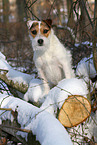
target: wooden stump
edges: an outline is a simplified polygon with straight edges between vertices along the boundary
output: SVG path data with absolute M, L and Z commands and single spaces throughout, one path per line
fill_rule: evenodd
M 66 127 L 72 127 L 77 125 L 81 123 L 86 120 L 89 116 L 91 112 L 91 105 L 89 101 L 84 97 L 79 95 L 72 95 L 68 97 L 65 101 L 59 113 L 58 118 L 61 123 Z

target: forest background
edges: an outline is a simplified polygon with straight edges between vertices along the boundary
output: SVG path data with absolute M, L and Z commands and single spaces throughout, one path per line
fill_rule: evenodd
M 97 20 L 97 2 L 93 0 L 34 0 L 22 0 L 24 1 L 16 0 L 0 0 L 0 51 L 7 57 L 7 61 L 12 65 L 16 67 L 21 67 L 22 71 L 29 73 L 32 73 L 34 64 L 33 63 L 33 54 L 31 46 L 29 39 L 27 25 L 26 27 L 26 22 L 28 18 L 32 19 L 36 19 L 40 20 L 49 18 L 53 20 L 53 30 L 54 28 L 56 34 L 62 43 L 72 51 L 73 61 L 73 65 L 76 65 L 83 57 L 88 56 L 90 55 L 93 50 L 91 47 L 90 43 L 86 44 L 81 42 L 89 41 L 87 42 L 93 42 L 97 41 L 97 30 L 95 29 L 97 24 L 96 22 Z M 71 32 L 66 27 L 70 27 L 72 30 L 72 35 Z M 79 43 L 79 46 L 75 45 L 77 39 Z M 95 43 L 94 46 L 95 48 Z

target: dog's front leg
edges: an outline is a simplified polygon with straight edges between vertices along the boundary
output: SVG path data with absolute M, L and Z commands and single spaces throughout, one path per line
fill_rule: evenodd
M 39 77 L 43 80 L 43 87 L 44 85 L 43 92 L 43 96 L 48 94 L 48 93 L 50 89 L 49 84 L 46 78 L 42 69 L 40 68 L 38 68 L 38 73 Z
M 63 63 L 64 62 L 63 66 L 63 70 L 65 74 L 65 78 L 67 79 L 74 78 L 75 77 L 74 70 L 73 71 L 72 66 L 70 62 L 68 60 L 67 63 L 64 59 Z

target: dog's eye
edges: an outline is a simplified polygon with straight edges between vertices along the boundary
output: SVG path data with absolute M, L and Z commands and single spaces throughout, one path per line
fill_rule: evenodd
M 34 30 L 30 32 L 32 32 L 32 34 L 36 35 L 38 33 L 36 32 L 38 31 Z
M 49 30 L 48 29 L 44 29 L 43 32 L 45 35 Z

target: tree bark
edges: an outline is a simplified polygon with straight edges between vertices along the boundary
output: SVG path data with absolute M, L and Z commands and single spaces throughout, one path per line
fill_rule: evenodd
M 19 84 L 18 82 L 15 82 L 9 79 L 8 78 L 6 75 L 8 73 L 4 72 L 2 74 L 2 70 L 0 73 L 0 79 L 4 82 L 10 87 L 12 87 L 12 88 L 17 90 L 24 94 L 24 92 L 25 94 L 28 88 L 28 84 L 22 84 L 24 83 Z
M 93 29 L 93 25 L 91 21 L 91 19 L 88 12 L 86 5 L 86 0 L 82 0 L 78 2 L 80 3 L 79 4 L 81 9 L 80 22 L 79 20 L 80 30 L 80 37 L 81 41 L 86 41 L 90 39 L 90 37 L 88 35 L 88 31 L 92 31 Z
M 94 28 L 93 37 L 94 35 L 93 40 L 93 57 L 94 65 L 97 73 L 97 45 L 96 47 L 97 43 L 97 0 L 95 0 L 95 5 L 94 18 Z
M 68 27 L 73 28 L 75 24 L 74 17 L 72 3 L 74 2 L 71 0 L 67 0 L 67 4 L 68 18 L 68 22 L 67 26 L 70 26 Z

